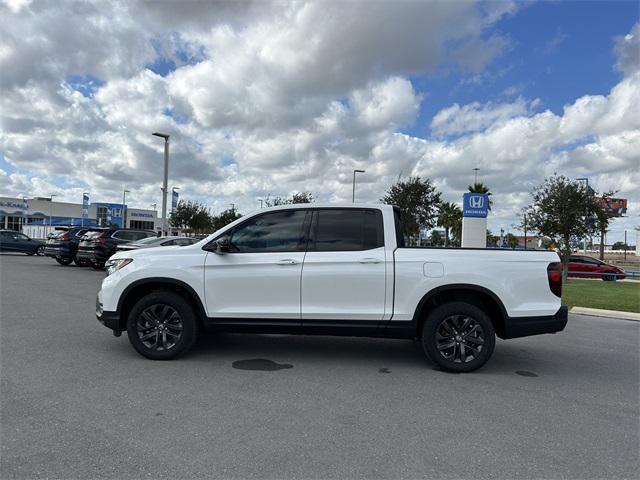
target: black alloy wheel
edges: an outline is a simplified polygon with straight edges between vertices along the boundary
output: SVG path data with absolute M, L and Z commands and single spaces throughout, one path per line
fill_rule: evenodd
M 35 254 L 38 256 L 44 256 L 44 252 L 45 248 L 44 246 L 40 246 L 35 250 Z
M 437 307 L 428 315 L 422 330 L 422 344 L 427 356 L 445 370 L 453 372 L 468 372 L 478 369 L 486 363 L 492 354 L 495 346 L 495 332 L 492 322 L 484 311 L 475 305 L 462 302 L 452 302 Z
M 130 342 L 137 352 L 148 358 L 156 360 L 167 360 L 176 358 L 189 350 L 196 340 L 198 332 L 198 325 L 194 311 L 188 300 L 175 292 L 165 291 L 157 291 L 149 294 L 139 300 L 130 311 L 127 322 L 127 332 Z
M 156 304 L 148 307 L 140 313 L 137 319 L 136 326 L 137 334 L 139 339 L 146 348 L 158 351 L 166 351 L 176 346 L 180 339 L 184 328 L 181 317 L 175 309 L 169 305 L 163 304 Z
M 479 357 L 485 343 L 485 333 L 480 323 L 473 318 L 465 315 L 451 315 L 443 320 L 436 330 L 436 347 L 439 353 L 447 360 L 456 363 L 468 363 Z

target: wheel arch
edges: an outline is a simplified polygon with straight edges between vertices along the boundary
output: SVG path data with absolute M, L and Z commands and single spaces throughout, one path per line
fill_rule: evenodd
M 170 291 L 177 292 L 188 300 L 193 306 L 201 327 L 206 317 L 206 312 L 203 304 L 199 296 L 193 288 L 185 282 L 180 280 L 166 277 L 151 277 L 136 281 L 127 286 L 121 295 L 118 304 L 117 311 L 119 312 L 120 326 L 122 331 L 126 330 L 126 325 L 128 316 L 131 309 L 139 299 L 150 293 L 157 291 Z
M 434 288 L 425 294 L 417 305 L 412 322 L 416 325 L 416 333 L 418 338 L 420 338 L 424 321 L 429 311 L 443 304 L 458 301 L 469 303 L 474 305 L 480 308 L 487 313 L 493 325 L 498 337 L 504 338 L 506 329 L 506 323 L 508 319 L 507 311 L 502 302 L 496 294 L 487 288 L 478 285 L 470 284 L 451 284 Z

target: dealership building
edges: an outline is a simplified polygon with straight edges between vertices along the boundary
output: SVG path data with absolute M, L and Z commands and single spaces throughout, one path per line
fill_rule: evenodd
M 61 226 L 106 226 L 115 225 L 119 227 L 153 230 L 157 231 L 161 229 L 161 223 L 155 210 L 131 208 L 119 203 L 105 203 L 99 202 L 89 203 L 88 196 L 84 196 L 84 203 L 71 203 L 54 201 L 48 197 L 23 198 L 11 197 L 0 197 L 0 229 L 7 229 L 22 231 L 24 227 L 41 225 L 50 227 Z

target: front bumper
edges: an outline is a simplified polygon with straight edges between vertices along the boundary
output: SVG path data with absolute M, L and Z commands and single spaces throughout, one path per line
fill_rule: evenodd
M 104 311 L 102 307 L 103 306 L 100 294 L 96 297 L 96 317 L 98 321 L 108 328 L 112 330 L 117 332 L 124 331 L 127 327 L 122 325 L 119 312 L 108 311 Z
M 509 317 L 506 322 L 504 338 L 515 338 L 550 333 L 556 333 L 564 329 L 568 320 L 568 306 L 561 306 L 559 310 L 554 315 L 548 316 L 524 317 Z

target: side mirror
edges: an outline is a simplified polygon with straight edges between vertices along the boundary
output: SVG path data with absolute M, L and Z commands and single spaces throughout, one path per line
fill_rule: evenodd
M 222 237 L 218 238 L 215 242 L 215 253 L 220 254 L 227 253 L 229 252 L 230 238 L 228 235 L 223 235 Z

